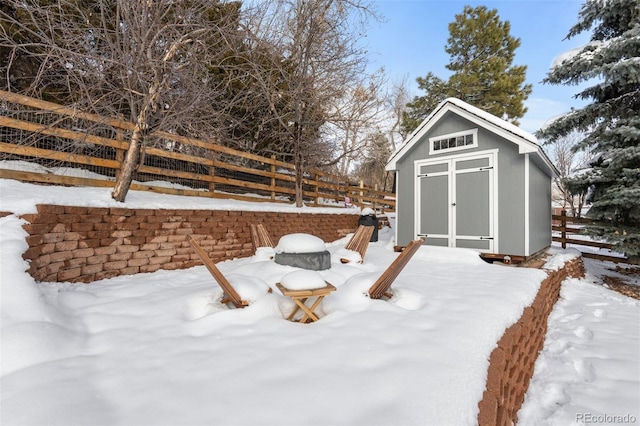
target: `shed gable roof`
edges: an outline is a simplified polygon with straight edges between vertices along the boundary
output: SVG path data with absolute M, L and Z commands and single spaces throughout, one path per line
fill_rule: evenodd
M 435 109 L 412 133 L 406 140 L 391 156 L 386 165 L 386 170 L 396 170 L 396 163 L 448 112 L 454 113 L 508 140 L 517 145 L 520 154 L 533 153 L 538 154 L 549 169 L 550 174 L 558 174 L 557 170 L 540 147 L 535 136 L 504 120 L 456 98 L 447 98 L 438 105 Z

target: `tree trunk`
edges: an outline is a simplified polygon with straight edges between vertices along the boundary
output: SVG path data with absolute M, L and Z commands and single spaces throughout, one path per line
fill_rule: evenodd
M 137 124 L 133 132 L 130 143 L 115 184 L 112 194 L 113 199 L 120 202 L 124 202 L 133 178 L 133 174 L 137 168 L 144 137 L 142 130 Z
M 117 201 L 124 202 L 133 178 L 133 174 L 137 168 L 140 160 L 140 156 L 145 139 L 151 127 L 149 122 L 156 111 L 160 90 L 164 81 L 160 79 L 149 88 L 149 96 L 144 106 L 138 115 L 129 146 L 122 164 L 121 172 L 116 176 L 116 183 L 112 192 L 112 198 Z
M 297 145 L 294 159 L 295 171 L 295 199 L 296 207 L 303 207 L 303 186 L 304 164 L 304 157 L 302 151 Z

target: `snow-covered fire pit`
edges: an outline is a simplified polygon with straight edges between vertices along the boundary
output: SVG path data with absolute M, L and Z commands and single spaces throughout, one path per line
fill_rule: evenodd
M 301 233 L 294 233 L 281 237 L 278 244 L 275 248 L 275 254 L 274 261 L 279 264 L 297 267 L 312 270 L 325 270 L 331 268 L 331 257 L 329 252 L 326 248 L 323 240 L 315 236 Z

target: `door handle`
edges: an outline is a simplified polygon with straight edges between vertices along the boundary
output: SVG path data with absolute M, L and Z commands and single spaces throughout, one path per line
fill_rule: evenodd
M 450 205 L 452 206 L 456 206 L 456 203 L 455 202 Z

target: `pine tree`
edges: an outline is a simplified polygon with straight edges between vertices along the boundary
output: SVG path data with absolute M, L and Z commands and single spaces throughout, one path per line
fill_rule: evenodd
M 598 222 L 585 231 L 593 236 L 598 236 L 613 244 L 618 251 L 631 257 L 640 255 L 640 3 L 636 0 L 587 0 L 583 5 L 579 14 L 579 22 L 570 29 L 567 39 L 585 31 L 592 31 L 591 41 L 572 57 L 567 58 L 551 69 L 544 83 L 574 85 L 584 82 L 593 82 L 593 86 L 588 87 L 577 94 L 576 98 L 592 100 L 584 108 L 572 110 L 540 131 L 539 137 L 552 142 L 576 130 L 587 134 L 576 149 L 593 150 L 597 159 L 588 171 L 568 180 L 567 185 L 575 193 L 586 192 L 589 187 L 593 190 L 593 203 L 587 215 Z
M 513 66 L 515 51 L 520 45 L 520 39 L 510 35 L 510 21 L 500 21 L 497 9 L 489 10 L 484 6 L 475 7 L 465 6 L 463 13 L 455 16 L 455 21 L 449 24 L 450 37 L 444 51 L 450 54 L 450 62 L 446 67 L 453 73 L 446 82 L 430 72 L 425 78 L 417 78 L 419 88 L 427 93 L 414 99 L 409 105 L 403 121 L 403 129 L 413 130 L 435 107 L 441 101 L 448 97 L 455 97 L 515 124 L 527 111 L 523 104 L 531 92 L 532 85 L 523 85 L 525 80 L 526 66 Z

